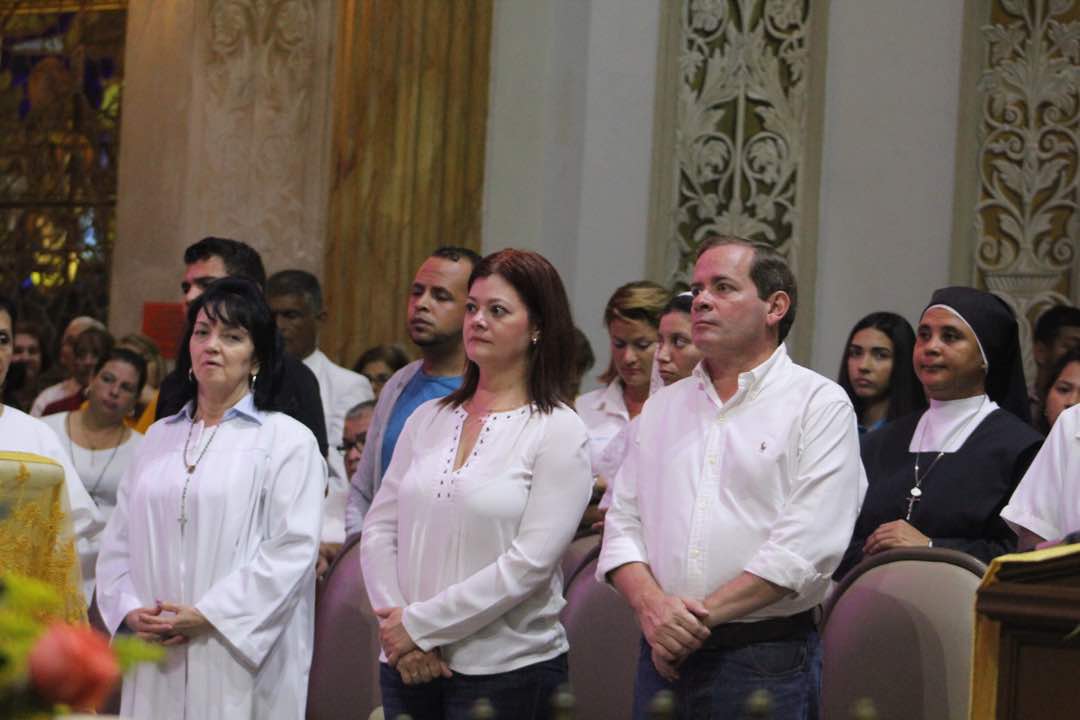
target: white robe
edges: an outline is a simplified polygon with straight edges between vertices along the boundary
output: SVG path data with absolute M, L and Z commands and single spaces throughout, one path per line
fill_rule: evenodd
M 52 429 L 41 420 L 30 416 L 6 404 L 0 416 L 0 451 L 7 451 L 31 453 L 52 459 L 61 464 L 65 474 L 65 485 L 73 531 L 76 537 L 82 577 L 93 577 L 93 566 L 96 556 L 98 536 L 104 526 L 103 517 L 86 490 L 59 439 Z M 86 599 L 89 605 L 90 599 L 89 594 Z
M 195 606 L 214 628 L 186 645 L 170 649 L 163 665 L 139 665 L 124 679 L 122 716 L 160 720 L 301 720 L 304 715 L 314 630 L 314 569 L 317 553 L 326 470 L 315 439 L 306 427 L 284 414 L 256 411 L 249 394 L 227 413 L 191 478 L 186 501 L 187 524 L 181 533 L 179 518 L 186 474 L 183 451 L 190 428 L 188 409 L 152 425 L 121 485 L 116 506 L 102 539 L 97 569 L 99 607 L 108 629 L 115 633 L 131 609 L 154 606 L 156 600 Z M 215 429 L 194 425 L 188 459 L 194 461 Z

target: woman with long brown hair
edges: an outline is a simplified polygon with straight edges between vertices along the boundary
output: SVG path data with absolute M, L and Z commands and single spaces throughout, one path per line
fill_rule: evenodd
M 500 717 L 546 718 L 552 691 L 567 678 L 567 638 L 557 616 L 564 603 L 558 562 L 572 538 L 590 494 L 591 479 L 585 426 L 567 404 L 573 366 L 573 327 L 566 293 L 555 269 L 540 254 L 505 249 L 483 259 L 471 274 L 463 333 L 468 364 L 461 388 L 446 398 L 423 403 L 407 420 L 383 483 L 365 519 L 361 555 L 365 583 L 373 606 L 380 616 L 384 664 L 380 673 L 386 717 L 407 713 L 414 718 L 465 718 L 475 699 L 487 697 Z

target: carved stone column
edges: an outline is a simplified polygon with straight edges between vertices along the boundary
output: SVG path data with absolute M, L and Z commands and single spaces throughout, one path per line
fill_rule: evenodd
M 260 251 L 269 272 L 295 266 L 321 274 L 327 211 L 330 103 L 336 0 L 200 0 L 191 4 L 130 0 L 126 54 L 127 73 L 121 148 L 118 208 L 118 236 L 113 257 L 110 326 L 120 334 L 140 327 L 142 302 L 177 300 L 183 248 L 205 235 L 220 235 L 246 241 Z
M 967 111 L 961 115 L 953 277 L 986 288 L 1008 301 L 1019 317 L 1027 378 L 1036 376 L 1030 345 L 1032 322 L 1048 305 L 1080 302 L 1080 282 L 1077 245 L 1080 234 L 1080 71 L 1080 4 L 1074 0 L 969 0 L 965 54 L 967 85 L 962 90 Z
M 796 0 L 685 0 L 682 6 L 681 31 L 678 47 L 679 71 L 674 146 L 674 206 L 665 239 L 653 222 L 654 238 L 673 248 L 676 258 L 671 280 L 688 280 L 700 241 L 713 234 L 733 234 L 769 243 L 789 257 L 804 290 L 791 340 L 797 356 L 808 357 L 812 327 L 813 284 L 815 272 L 818 168 L 820 161 L 820 103 L 827 4 Z M 654 247 L 653 257 L 665 255 Z

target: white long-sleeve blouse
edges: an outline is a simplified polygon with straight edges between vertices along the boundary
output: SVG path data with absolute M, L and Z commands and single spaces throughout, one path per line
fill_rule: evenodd
M 423 651 L 438 647 L 452 670 L 473 675 L 505 672 L 556 657 L 568 649 L 566 634 L 557 617 L 564 604 L 559 560 L 572 539 L 592 490 L 586 427 L 566 405 L 544 414 L 532 406 L 488 415 L 471 454 L 457 471 L 453 468 L 466 412 L 432 400 L 420 406 L 406 422 L 384 480 L 364 521 L 361 560 L 366 587 L 374 608 L 404 607 L 403 625 L 413 640 Z

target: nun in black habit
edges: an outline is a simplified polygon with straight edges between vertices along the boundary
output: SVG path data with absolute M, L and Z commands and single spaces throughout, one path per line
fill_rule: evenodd
M 916 546 L 958 549 L 985 561 L 1016 549 L 1016 537 L 999 514 L 1040 447 L 1043 437 L 1031 428 L 1015 317 L 1007 304 L 995 295 L 964 286 L 937 289 L 919 321 L 913 358 L 915 370 L 930 402 L 930 408 L 901 418 L 862 438 L 861 455 L 869 483 L 851 543 L 834 577 L 838 579 L 865 556 L 890 549 Z

